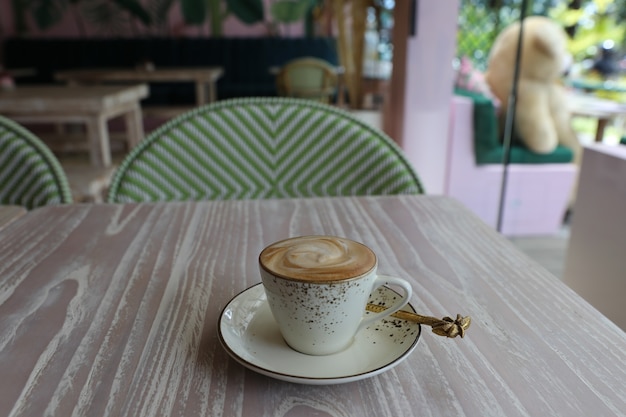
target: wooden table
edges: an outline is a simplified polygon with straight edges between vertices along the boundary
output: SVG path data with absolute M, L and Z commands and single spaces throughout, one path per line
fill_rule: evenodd
M 193 82 L 195 86 L 196 100 L 195 106 L 199 106 L 216 101 L 217 97 L 216 83 L 225 71 L 220 67 L 158 67 L 154 69 L 123 68 L 77 69 L 62 71 L 55 74 L 56 80 L 65 81 L 71 84 L 89 84 L 109 82 Z M 145 111 L 169 116 L 188 109 L 159 106 L 155 108 L 146 108 Z
M 23 207 L 19 206 L 5 205 L 0 205 L 0 229 L 4 228 L 9 224 L 23 215 L 27 213 L 27 210 Z
M 604 137 L 604 132 L 609 121 L 626 116 L 626 104 L 598 97 L 589 94 L 571 93 L 568 96 L 568 104 L 573 115 L 576 116 L 588 117 L 597 119 L 597 124 L 595 136 L 595 142 L 602 142 Z
M 522 416 L 624 416 L 626 409 L 626 334 L 541 266 L 534 262 L 457 202 L 439 196 L 404 196 L 120 205 L 65 205 L 33 210 L 0 232 L 0 415 L 223 416 Z M 406 360 L 381 375 L 351 383 L 329 386 L 306 386 L 281 381 L 252 372 L 231 359 L 218 342 L 217 321 L 224 306 L 241 290 L 260 282 L 256 258 L 264 245 L 287 236 L 315 233 L 343 235 L 369 244 L 379 254 L 379 270 L 411 280 L 415 290 L 411 303 L 419 312 L 440 316 L 459 313 L 472 316 L 473 323 L 464 339 L 445 339 L 424 328 L 418 346 Z
M 90 151 L 90 160 L 93 165 L 107 167 L 111 165 L 111 157 L 109 133 L 107 124 L 108 120 L 121 116 L 125 118 L 129 148 L 134 146 L 144 137 L 140 100 L 148 96 L 148 87 L 144 84 L 123 86 L 86 86 L 73 88 L 53 85 L 33 86 L 21 86 L 12 90 L 0 91 L 0 113 L 19 122 L 28 123 L 80 123 L 86 125 Z

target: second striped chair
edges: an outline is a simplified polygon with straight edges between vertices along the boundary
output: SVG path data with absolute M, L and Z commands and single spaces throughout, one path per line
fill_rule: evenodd
M 0 115 L 0 204 L 11 205 L 19 205 L 30 209 L 47 205 L 72 203 L 72 198 L 69 183 L 66 175 L 57 159 L 43 142 L 29 131 L 17 123 Z

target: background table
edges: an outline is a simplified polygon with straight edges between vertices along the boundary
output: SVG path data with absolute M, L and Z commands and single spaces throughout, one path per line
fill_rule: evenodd
M 595 136 L 595 142 L 602 142 L 604 137 L 604 132 L 609 121 L 616 118 L 623 118 L 626 114 L 626 104 L 594 96 L 589 94 L 575 93 L 568 94 L 568 104 L 573 115 L 577 116 L 588 117 L 597 119 L 597 124 Z M 620 126 L 620 135 L 624 126 Z
M 149 94 L 146 84 L 123 86 L 83 86 L 79 88 L 52 85 L 30 86 L 21 86 L 12 90 L 0 91 L 0 113 L 19 122 L 28 123 L 81 123 L 86 125 L 90 152 L 90 160 L 93 165 L 107 167 L 111 165 L 110 137 L 107 124 L 108 120 L 123 115 L 125 119 L 129 149 L 136 145 L 144 136 L 141 108 L 139 102 Z
M 566 79 L 565 82 L 568 85 L 574 88 L 587 91 L 598 91 L 603 92 L 622 93 L 626 92 L 626 86 L 621 82 L 617 80 L 605 80 L 583 79 Z
M 72 84 L 99 83 L 115 81 L 120 82 L 193 82 L 195 86 L 196 100 L 195 106 L 199 106 L 216 101 L 217 97 L 217 90 L 216 83 L 222 76 L 224 72 L 222 67 L 158 67 L 153 69 L 133 68 L 111 68 L 89 69 L 78 69 L 61 71 L 55 74 L 56 80 L 66 81 Z M 179 107 L 163 106 L 145 107 L 145 112 L 154 113 L 170 117 L 190 109 Z
M 445 197 L 406 196 L 122 205 L 70 205 L 33 210 L 0 231 L 0 415 L 227 416 L 486 416 L 623 416 L 626 409 L 626 334 L 542 267 L 536 264 L 458 203 Z M 417 348 L 403 363 L 376 377 L 337 386 L 306 386 L 275 380 L 247 370 L 229 357 L 217 340 L 217 321 L 222 309 L 235 294 L 260 281 L 256 258 L 264 245 L 287 236 L 316 233 L 346 236 L 370 244 L 379 256 L 379 271 L 409 279 L 416 289 L 411 302 L 419 312 L 440 316 L 458 313 L 472 315 L 473 323 L 464 339 L 444 339 L 425 328 Z

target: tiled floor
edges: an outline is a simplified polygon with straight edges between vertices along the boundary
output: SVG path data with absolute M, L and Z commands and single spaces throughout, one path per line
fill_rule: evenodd
M 100 203 L 104 201 L 109 183 L 114 171 L 122 159 L 122 155 L 113 155 L 113 165 L 108 168 L 96 168 L 90 165 L 87 155 L 73 154 L 69 155 L 58 156 L 61 164 L 69 180 L 73 198 L 75 202 L 93 202 Z

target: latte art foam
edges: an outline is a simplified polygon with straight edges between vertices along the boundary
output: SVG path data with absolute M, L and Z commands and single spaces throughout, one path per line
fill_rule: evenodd
M 262 267 L 275 275 L 299 280 L 316 281 L 341 280 L 364 275 L 376 266 L 376 258 L 374 254 L 369 248 L 362 244 L 348 239 L 330 236 L 303 236 L 277 242 L 264 249 L 260 255 L 259 260 Z

